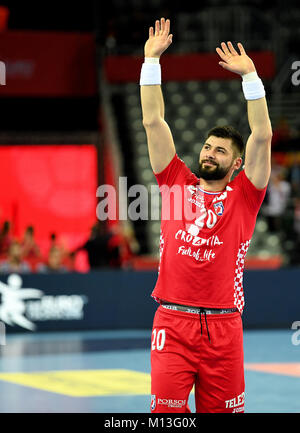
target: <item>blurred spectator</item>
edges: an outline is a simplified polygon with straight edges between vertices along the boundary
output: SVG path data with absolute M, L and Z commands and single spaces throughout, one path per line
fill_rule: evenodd
M 282 219 L 290 198 L 291 196 L 291 187 L 290 183 L 285 180 L 282 168 L 280 172 L 276 166 L 272 171 L 269 183 L 267 190 L 267 197 L 266 201 L 262 210 L 267 219 L 270 232 L 282 232 Z
M 10 245 L 12 241 L 12 237 L 10 233 L 11 227 L 11 225 L 9 221 L 4 221 L 2 229 L 0 233 L 0 256 L 6 256 L 8 252 Z
M 34 230 L 33 226 L 28 226 L 25 231 L 23 241 L 21 242 L 22 250 L 22 258 L 30 260 L 34 260 L 40 257 L 40 251 L 38 246 L 34 238 Z
M 291 133 L 289 125 L 287 121 L 284 117 L 281 117 L 278 122 L 273 131 L 272 144 L 272 146 L 276 146 L 281 143 L 287 141 L 291 138 Z
M 51 249 L 52 248 L 57 246 L 57 239 L 56 232 L 55 234 L 54 232 L 50 234 L 50 242 L 49 253 Z
M 114 241 L 116 240 L 114 235 L 111 231 L 107 230 L 103 222 L 98 221 L 92 228 L 90 237 L 86 243 L 79 247 L 74 251 L 74 254 L 83 249 L 87 251 L 90 266 L 91 270 L 108 267 L 121 267 L 120 254 L 120 250 L 119 243 Z
M 127 224 L 121 229 L 116 225 L 113 230 L 115 233 L 114 242 L 118 243 L 120 250 L 120 256 L 121 264 L 122 268 L 130 268 L 132 265 L 132 261 L 135 256 L 138 252 L 140 248 L 139 244 L 135 236 L 134 230 L 131 224 Z
M 294 234 L 293 243 L 293 248 L 290 255 L 290 262 L 289 264 L 293 266 L 299 266 L 300 264 L 300 197 L 298 197 L 294 199 L 294 205 L 293 226 L 293 236 Z
M 297 239 L 299 244 L 300 242 L 300 197 L 299 197 L 295 199 L 294 208 L 294 229 L 297 235 Z
M 58 240 L 56 233 L 52 232 L 50 235 L 50 243 L 49 252 L 52 247 L 55 247 L 61 250 L 63 256 L 68 254 L 68 251 L 61 239 L 59 240 Z
M 52 246 L 49 251 L 47 263 L 46 264 L 42 263 L 39 263 L 36 268 L 37 272 L 42 273 L 61 273 L 68 272 L 68 268 L 62 263 L 63 257 L 61 249 L 55 246 Z
M 74 262 L 73 258 L 68 249 L 67 249 L 62 241 L 58 241 L 56 233 L 52 232 L 50 235 L 50 245 L 48 253 L 49 254 L 52 248 L 56 248 L 60 250 L 61 256 L 61 262 L 64 267 L 70 271 L 72 271 L 74 267 Z
M 111 18 L 107 23 L 107 32 L 105 41 L 105 45 L 107 50 L 107 54 L 111 54 L 115 53 L 116 45 L 117 45 L 116 36 L 115 23 L 114 19 Z
M 298 161 L 297 160 L 297 155 L 295 155 L 295 157 L 293 159 L 293 163 L 290 168 L 290 179 L 292 190 L 292 196 L 295 197 L 300 197 L 300 165 Z
M 17 272 L 22 273 L 31 272 L 31 268 L 29 264 L 26 261 L 22 260 L 22 250 L 20 242 L 19 242 L 15 240 L 11 242 L 8 252 L 8 255 L 7 260 L 2 261 L 0 264 L 0 272 L 4 273 Z

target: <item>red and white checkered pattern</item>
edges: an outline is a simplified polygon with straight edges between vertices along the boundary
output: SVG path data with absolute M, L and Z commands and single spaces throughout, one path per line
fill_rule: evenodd
M 160 237 L 159 254 L 160 258 L 158 266 L 158 275 L 160 271 L 160 267 L 161 259 L 164 247 L 164 240 L 162 232 L 162 229 L 160 232 Z M 156 302 L 160 303 L 160 299 L 152 294 L 152 296 Z
M 160 259 L 158 269 L 158 273 L 159 275 L 160 268 L 160 264 L 163 251 L 164 247 L 164 240 L 162 230 L 160 232 L 160 238 L 159 253 Z
M 243 274 L 245 261 L 245 257 L 247 253 L 250 243 L 250 239 L 244 243 L 241 243 L 237 256 L 235 273 L 234 286 L 234 304 L 241 314 L 245 304 L 244 298 L 243 283 Z

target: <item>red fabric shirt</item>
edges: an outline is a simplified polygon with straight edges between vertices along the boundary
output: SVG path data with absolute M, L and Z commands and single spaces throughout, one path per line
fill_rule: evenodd
M 267 189 L 259 190 L 248 180 L 243 169 L 221 192 L 207 192 L 200 188 L 198 179 L 176 154 L 167 167 L 160 174 L 155 174 L 162 195 L 160 250 L 160 259 L 158 277 L 152 296 L 158 301 L 164 300 L 170 302 L 192 306 L 216 308 L 237 308 L 241 313 L 244 307 L 243 274 L 245 258 L 255 226 L 257 214 L 264 198 Z

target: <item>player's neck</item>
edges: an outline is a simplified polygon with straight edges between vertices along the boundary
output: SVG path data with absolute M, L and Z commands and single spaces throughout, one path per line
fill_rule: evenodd
M 226 178 L 219 180 L 213 180 L 209 181 L 202 178 L 199 179 L 199 184 L 200 188 L 208 192 L 220 192 L 224 190 L 225 190 L 226 187 L 230 180 L 226 177 Z
M 226 189 L 226 187 L 231 180 L 234 171 L 230 170 L 224 178 L 217 180 L 206 180 L 200 177 L 199 180 L 199 184 L 200 188 L 208 192 L 221 192 Z

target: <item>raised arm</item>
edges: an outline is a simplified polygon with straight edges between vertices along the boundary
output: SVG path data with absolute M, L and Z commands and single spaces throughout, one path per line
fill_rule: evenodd
M 161 172 L 169 163 L 175 155 L 175 148 L 173 138 L 169 127 L 167 123 L 164 119 L 164 102 L 160 82 L 160 69 L 159 60 L 161 55 L 168 47 L 172 42 L 172 35 L 169 34 L 170 28 L 170 21 L 162 18 L 155 22 L 155 32 L 152 26 L 149 30 L 149 38 L 146 43 L 144 48 L 145 62 L 143 65 L 141 75 L 141 102 L 143 117 L 143 124 L 146 132 L 147 138 L 150 161 L 152 168 L 155 173 Z M 154 82 L 159 84 L 148 84 Z
M 231 42 L 225 43 L 221 44 L 222 49 L 218 47 L 216 50 L 222 60 L 219 63 L 223 68 L 241 75 L 243 79 L 243 88 L 247 103 L 248 119 L 251 132 L 246 145 L 245 160 L 245 173 L 254 186 L 259 189 L 263 189 L 269 181 L 271 169 L 271 151 L 272 129 L 270 120 L 263 86 L 256 72 L 255 66 L 250 58 L 246 53 L 241 43 L 238 42 L 239 54 L 234 48 Z

